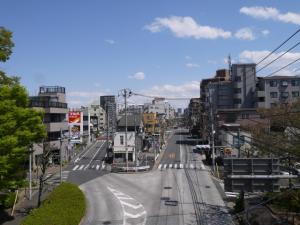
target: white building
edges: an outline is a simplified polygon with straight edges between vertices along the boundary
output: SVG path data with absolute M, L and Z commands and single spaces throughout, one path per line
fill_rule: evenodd
M 115 161 L 120 162 L 125 162 L 126 158 L 125 139 L 125 132 L 116 132 L 114 138 L 114 144 L 113 149 Z M 135 132 L 127 132 L 127 143 L 128 157 L 128 161 L 135 161 Z
M 171 119 L 175 117 L 175 111 L 168 102 L 166 102 L 163 98 L 161 99 L 155 99 L 151 102 L 153 103 L 145 103 L 144 106 L 144 112 L 151 113 L 155 113 L 159 115 L 165 115 L 165 119 Z

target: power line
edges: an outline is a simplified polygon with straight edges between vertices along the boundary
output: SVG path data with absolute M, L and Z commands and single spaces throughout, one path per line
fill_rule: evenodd
M 270 65 L 271 64 L 276 61 L 283 56 L 289 52 L 300 44 L 300 42 L 297 43 L 289 49 L 273 60 L 255 72 L 257 73 L 259 72 Z
M 300 32 L 300 28 L 287 39 L 277 47 L 271 52 L 256 64 L 257 65 L 259 65 L 261 63 L 270 56 L 276 51 L 280 48 L 292 38 L 299 32 Z
M 280 71 L 293 64 L 300 60 L 300 57 L 290 63 L 284 66 L 272 73 L 264 77 L 269 77 Z
M 137 93 L 133 92 L 132 93 L 133 95 L 149 98 L 159 99 L 172 100 L 189 100 L 192 98 L 182 97 L 173 97 L 175 98 L 170 97 L 154 96 Z

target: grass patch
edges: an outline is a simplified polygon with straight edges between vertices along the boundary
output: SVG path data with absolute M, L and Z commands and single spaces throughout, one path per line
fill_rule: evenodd
M 55 188 L 54 190 L 42 204 L 40 208 L 35 209 L 22 221 L 21 225 L 78 225 L 85 213 L 86 207 L 85 199 L 84 195 L 80 189 L 76 185 L 68 183 L 64 183 Z

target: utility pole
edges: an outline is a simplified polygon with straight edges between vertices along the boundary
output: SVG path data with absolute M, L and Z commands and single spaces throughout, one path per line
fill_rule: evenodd
M 32 147 L 30 147 L 29 150 L 29 200 L 33 199 L 32 198 Z
M 108 153 L 109 145 L 109 120 L 108 105 L 110 103 L 106 102 L 105 107 L 106 105 L 106 122 L 107 124 L 106 129 L 106 133 L 107 133 L 106 135 L 106 139 L 107 151 Z
M 209 89 L 209 100 L 210 114 L 211 130 L 211 136 L 212 152 L 212 162 L 213 174 L 215 171 L 215 152 L 214 133 L 215 133 L 214 126 L 214 117 L 213 113 L 212 98 L 211 92 Z
M 132 92 L 130 89 L 126 89 L 126 88 L 121 91 L 123 98 L 124 96 L 125 104 L 125 144 L 126 160 L 126 169 L 128 172 L 128 151 L 127 134 L 127 98 L 131 96 Z
M 60 183 L 62 183 L 62 142 L 63 140 L 62 137 L 63 139 L 62 134 L 62 129 L 60 129 Z

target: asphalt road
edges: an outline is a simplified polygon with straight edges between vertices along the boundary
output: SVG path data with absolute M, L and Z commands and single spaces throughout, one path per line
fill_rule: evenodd
M 230 216 L 228 214 L 220 194 L 214 184 L 210 176 L 210 172 L 202 163 L 201 156 L 192 152 L 192 146 L 185 145 L 181 144 L 186 135 L 180 130 L 172 131 L 168 144 L 158 168 L 150 172 L 126 174 L 109 173 L 104 170 L 97 170 L 87 169 L 95 162 L 97 162 L 96 158 L 101 158 L 102 149 L 101 144 L 89 153 L 78 161 L 88 165 L 92 159 L 92 162 L 86 170 L 72 170 L 71 175 L 74 173 L 73 182 L 81 184 L 80 187 L 84 192 L 87 199 L 88 207 L 87 214 L 82 224 L 86 225 L 109 224 L 142 224 L 157 225 L 196 224 L 204 225 L 217 224 L 232 224 Z

